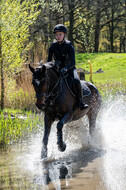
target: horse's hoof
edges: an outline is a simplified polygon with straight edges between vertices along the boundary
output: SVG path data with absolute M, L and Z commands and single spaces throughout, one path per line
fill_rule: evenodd
M 63 143 L 58 144 L 58 147 L 59 151 L 64 152 L 66 149 L 66 145 L 63 141 Z

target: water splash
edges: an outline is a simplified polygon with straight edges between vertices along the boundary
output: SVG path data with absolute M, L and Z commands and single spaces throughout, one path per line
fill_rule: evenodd
M 40 159 L 43 133 L 42 131 L 34 137 L 33 136 L 30 142 L 29 140 L 27 144 L 22 145 L 27 147 L 25 149 L 23 146 L 24 152 L 20 156 L 19 163 L 23 159 L 22 166 L 20 163 L 20 167 L 26 170 L 31 170 L 32 179 L 34 179 L 34 184 L 41 185 L 44 190 L 46 184 L 48 184 L 47 178 L 47 172 L 49 173 L 54 185 L 56 189 L 60 188 L 60 181 L 56 181 L 59 177 L 59 167 L 63 166 L 61 169 L 67 168 L 68 172 L 67 176 L 71 175 L 70 170 L 71 166 L 67 164 L 63 160 L 65 156 L 69 159 L 69 156 L 73 151 L 82 147 L 85 147 L 85 149 L 104 149 L 106 153 L 103 157 L 103 165 L 102 178 L 105 184 L 107 190 L 126 190 L 126 104 L 125 97 L 121 96 L 123 97 L 118 97 L 110 99 L 104 102 L 101 110 L 100 111 L 99 116 L 97 120 L 97 125 L 92 139 L 90 139 L 88 121 L 87 116 L 75 122 L 74 121 L 63 127 L 64 139 L 67 145 L 67 148 L 65 152 L 59 152 L 57 145 L 57 137 L 56 122 L 52 127 L 52 128 L 49 140 L 48 149 L 48 157 L 54 158 L 56 160 L 60 160 L 60 163 L 56 162 L 48 164 L 48 170 L 42 163 Z M 78 162 L 77 165 L 78 168 Z
M 87 118 L 83 118 L 76 121 L 72 122 L 71 122 L 67 124 L 63 127 L 63 137 L 65 142 L 67 146 L 65 152 L 59 152 L 58 148 L 57 147 L 57 134 L 56 123 L 53 125 L 49 140 L 48 146 L 49 156 L 55 157 L 57 159 L 61 157 L 65 156 L 71 152 L 72 151 L 79 148 L 84 147 L 86 147 L 85 148 L 89 146 L 89 137 L 88 122 Z
M 107 150 L 109 148 L 111 149 L 126 150 L 126 141 L 125 137 L 126 131 L 126 103 L 122 96 L 113 100 L 108 100 L 106 104 L 104 104 L 103 112 L 101 120 L 101 125 L 102 133 L 104 134 L 104 138 L 105 142 L 104 147 L 106 146 Z
M 103 161 L 104 167 L 104 177 L 103 177 L 106 184 L 108 190 L 125 190 L 126 188 L 126 104 L 125 97 L 121 96 L 122 97 L 116 97 L 115 99 L 111 99 L 106 102 L 104 102 L 102 113 L 101 122 L 101 129 L 104 141 L 103 142 L 103 147 L 106 151 L 106 153 Z

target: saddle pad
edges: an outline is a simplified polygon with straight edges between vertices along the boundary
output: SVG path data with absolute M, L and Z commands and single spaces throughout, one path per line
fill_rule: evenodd
M 83 97 L 88 96 L 92 93 L 91 92 L 89 88 L 85 83 L 84 81 L 81 81 L 81 85 L 83 90 Z

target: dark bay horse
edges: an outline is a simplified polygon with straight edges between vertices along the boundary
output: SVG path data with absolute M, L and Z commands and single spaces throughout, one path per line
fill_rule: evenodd
M 88 104 L 90 106 L 86 109 L 82 110 L 80 110 L 77 99 L 71 91 L 65 79 L 66 77 L 61 75 L 58 73 L 52 68 L 47 64 L 46 63 L 41 66 L 42 67 L 37 67 L 36 69 L 32 68 L 29 64 L 30 69 L 33 74 L 32 83 L 34 87 L 34 89 L 36 93 L 36 99 L 37 97 L 36 105 L 39 109 L 44 111 L 44 120 L 45 124 L 44 129 L 44 133 L 42 151 L 42 158 L 47 157 L 47 148 L 48 140 L 51 128 L 51 124 L 52 125 L 54 121 L 58 120 L 57 127 L 57 141 L 58 147 L 60 151 L 65 151 L 66 147 L 66 145 L 63 141 L 62 129 L 64 124 L 71 121 L 76 120 L 82 117 L 87 114 L 89 121 L 89 131 L 91 135 L 95 127 L 96 122 L 96 118 L 101 104 L 101 96 L 98 90 L 94 85 L 89 82 L 83 81 L 81 81 L 82 88 L 84 89 L 84 96 L 83 98 L 84 102 Z

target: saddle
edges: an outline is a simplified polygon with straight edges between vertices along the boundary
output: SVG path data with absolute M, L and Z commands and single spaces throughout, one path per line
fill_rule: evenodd
M 66 84 L 68 88 L 73 96 L 77 97 L 76 86 L 75 88 L 74 79 L 68 74 L 66 75 L 63 76 L 63 77 Z M 83 97 L 88 96 L 92 93 L 91 92 L 87 85 L 86 86 L 85 81 L 81 81 L 81 85 L 83 92 Z

